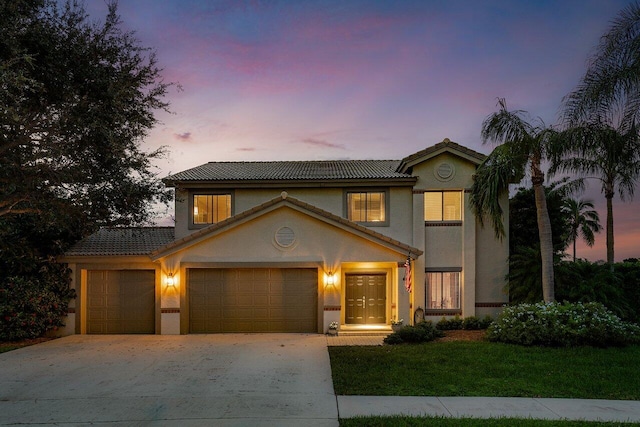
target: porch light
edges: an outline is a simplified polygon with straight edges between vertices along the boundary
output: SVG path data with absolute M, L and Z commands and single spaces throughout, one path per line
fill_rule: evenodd
M 166 285 L 169 287 L 174 287 L 175 285 L 175 279 L 173 275 L 174 274 L 168 274 L 165 281 L 166 281 Z
M 330 273 L 327 273 L 325 278 L 325 282 L 327 286 L 331 286 L 335 284 L 335 280 L 334 275 L 332 272 L 328 272 Z

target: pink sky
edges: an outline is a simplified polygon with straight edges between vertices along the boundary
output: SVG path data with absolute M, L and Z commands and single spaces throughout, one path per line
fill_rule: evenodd
M 480 130 L 483 119 L 496 110 L 496 98 L 505 97 L 510 108 L 526 110 L 554 125 L 562 97 L 572 90 L 585 70 L 588 56 L 619 10 L 631 2 L 626 0 L 505 1 L 265 1 L 119 0 L 119 11 L 126 28 L 134 30 L 143 45 L 155 48 L 166 79 L 180 84 L 183 90 L 172 89 L 168 96 L 173 114 L 159 114 L 162 121 L 143 143 L 150 150 L 163 145 L 170 147 L 170 158 L 157 163 L 161 177 L 210 161 L 261 160 L 374 159 L 399 159 L 447 138 L 480 152 L 489 153 L 492 147 L 481 145 Z M 615 202 L 616 260 L 640 256 L 640 197 L 630 203 Z M 606 258 L 605 237 L 601 232 L 593 249 L 579 245 L 578 256 L 594 260 Z M 605 223 L 604 200 L 595 181 L 585 197 L 593 198 Z M 104 2 L 92 1 L 86 3 L 92 18 L 101 19 L 107 10 Z

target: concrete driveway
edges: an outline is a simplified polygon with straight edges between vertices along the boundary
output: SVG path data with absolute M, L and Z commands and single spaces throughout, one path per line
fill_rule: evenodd
M 254 426 L 273 425 L 338 426 L 338 417 L 325 336 L 311 334 L 222 334 L 218 335 L 156 336 L 70 336 L 38 345 L 0 354 L 0 424 L 59 424 L 119 423 L 123 425 L 187 425 Z

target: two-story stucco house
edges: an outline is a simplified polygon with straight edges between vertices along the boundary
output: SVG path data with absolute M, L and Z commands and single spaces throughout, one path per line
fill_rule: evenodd
M 340 330 L 388 330 L 392 320 L 403 319 L 405 324 L 414 322 L 414 316 L 437 320 L 444 316 L 495 315 L 509 298 L 503 291 L 507 270 L 508 242 L 496 240 L 492 229 L 480 227 L 469 206 L 469 194 L 473 173 L 486 156 L 447 140 L 400 160 L 363 160 L 251 162 L 212 162 L 169 176 L 163 182 L 176 190 L 175 227 L 156 227 L 103 229 L 75 245 L 62 259 L 72 270 L 72 284 L 78 296 L 70 309 L 67 329 L 71 333 L 155 333 L 159 334 L 237 332 L 325 332 L 332 321 L 340 323 Z M 502 201 L 507 212 L 507 194 Z

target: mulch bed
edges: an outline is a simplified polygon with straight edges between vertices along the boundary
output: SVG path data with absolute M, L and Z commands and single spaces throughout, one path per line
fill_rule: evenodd
M 29 346 L 45 342 L 56 338 L 46 337 L 38 337 L 40 338 L 26 339 L 18 341 L 0 341 L 0 349 L 10 348 L 11 349 L 15 349 Z
M 482 341 L 486 340 L 485 333 L 486 335 L 486 330 L 449 330 L 445 332 L 445 336 L 441 338 L 435 340 L 439 342 L 458 341 Z

